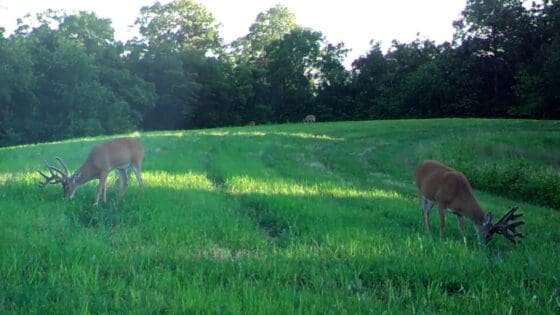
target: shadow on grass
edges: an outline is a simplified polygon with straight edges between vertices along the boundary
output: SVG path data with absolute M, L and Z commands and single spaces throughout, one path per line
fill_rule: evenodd
M 67 208 L 65 212 L 66 217 L 71 221 L 86 228 L 95 228 L 102 227 L 111 229 L 117 226 L 120 220 L 120 216 L 118 212 L 118 201 L 109 201 L 105 204 L 101 204 L 97 206 L 78 203 L 70 204 Z

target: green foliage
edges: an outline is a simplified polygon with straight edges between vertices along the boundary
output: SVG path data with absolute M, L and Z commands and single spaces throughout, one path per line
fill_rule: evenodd
M 235 56 L 240 62 L 254 62 L 263 55 L 267 47 L 273 42 L 281 39 L 284 35 L 289 33 L 297 27 L 295 15 L 285 6 L 278 4 L 276 6 L 257 16 L 255 22 L 250 26 L 249 33 L 245 36 L 234 41 L 231 45 L 234 50 Z
M 558 170 L 560 163 L 560 136 L 554 132 L 541 132 L 527 131 L 516 135 L 502 134 L 496 137 L 495 132 L 487 133 L 480 132 L 476 136 L 461 140 L 455 139 L 440 143 L 428 152 L 424 152 L 423 157 L 439 160 L 463 172 L 475 188 L 484 190 L 516 200 L 537 204 L 553 208 L 560 209 L 560 174 Z M 536 123 L 529 122 L 523 125 L 530 131 Z
M 542 68 L 542 89 L 545 101 L 539 109 L 538 115 L 541 117 L 560 117 L 560 109 L 558 105 L 560 101 L 560 95 L 556 92 L 556 88 L 560 83 L 560 34 L 556 34 L 556 36 L 548 43 L 542 47 L 542 56 L 544 56 L 544 60 Z
M 215 127 L 223 125 L 239 125 L 243 124 L 242 114 L 244 110 L 241 103 L 236 99 L 235 80 L 233 72 L 233 65 L 222 60 L 212 59 L 207 59 L 205 64 L 201 65 L 200 69 L 197 75 L 197 81 L 201 84 L 201 88 L 198 94 L 198 105 L 192 114 L 194 125 L 200 127 Z
M 305 117 L 307 108 L 312 101 L 314 88 L 313 84 L 315 71 L 318 66 L 318 61 L 321 55 L 321 43 L 322 37 L 320 33 L 304 29 L 296 29 L 279 40 L 273 42 L 268 46 L 263 60 L 266 78 L 268 85 L 267 94 L 269 103 L 273 112 L 273 120 L 282 122 L 287 121 L 298 121 Z
M 125 67 L 121 57 L 122 47 L 114 46 L 113 32 L 108 20 L 98 19 L 94 14 L 80 13 L 68 17 L 51 11 L 37 17 L 38 26 L 32 28 L 26 24 L 20 24 L 16 34 L 6 41 L 2 40 L 1 57 L 7 65 L 0 75 L 0 81 L 9 74 L 11 82 L 3 86 L 0 110 L 2 114 L 1 120 L 6 136 L 5 144 L 24 143 L 58 139 L 74 136 L 94 135 L 123 132 L 136 129 L 147 110 L 151 108 L 155 97 L 151 85 L 134 76 Z M 132 90 L 137 94 L 131 95 Z
M 11 43 L 0 36 L 0 58 L 1 62 L 0 71 L 0 146 L 31 141 L 37 139 L 37 131 L 34 125 L 39 119 L 37 111 L 38 102 L 36 97 L 32 91 L 35 87 L 37 79 L 33 69 L 32 59 L 29 56 L 29 52 L 19 43 Z
M 521 228 L 527 237 L 517 246 L 498 236 L 486 248 L 478 245 L 471 222 L 465 243 L 453 223 L 448 225 L 444 238 L 425 234 L 412 177 L 414 165 L 428 152 L 440 152 L 442 144 L 469 136 L 488 144 L 499 143 L 502 147 L 485 147 L 487 161 L 500 163 L 504 152 L 519 152 L 528 168 L 551 162 L 557 156 L 542 149 L 545 144 L 559 148 L 557 123 L 514 120 L 440 119 L 291 124 L 183 131 L 146 132 L 139 136 L 147 155 L 143 164 L 144 192 L 140 191 L 133 178 L 123 199 L 119 201 L 114 174 L 109 180 L 108 203 L 94 208 L 95 182 L 79 188 L 74 200 L 63 200 L 60 187 L 37 188 L 38 169 L 55 155 L 63 157 L 72 171 L 80 165 L 93 145 L 108 138 L 85 138 L 53 143 L 0 148 L 0 313 L 248 313 L 252 314 L 315 313 L 357 314 L 384 313 L 522 313 L 557 314 L 560 310 L 558 293 L 560 218 L 558 211 L 524 202 L 518 203 L 528 224 Z M 516 202 L 478 190 L 476 196 L 486 208 L 503 210 Z M 467 162 L 476 162 L 462 152 L 451 151 Z
M 295 15 L 285 6 L 277 5 L 259 14 L 246 35 L 228 45 L 224 44 L 219 34 L 220 24 L 204 6 L 192 0 L 176 0 L 163 4 L 158 2 L 142 8 L 136 21 L 141 35 L 125 43 L 116 41 L 110 21 L 85 11 L 72 14 L 51 10 L 19 20 L 17 31 L 8 37 L 0 36 L 0 146 L 82 136 L 117 133 L 137 129 L 149 130 L 184 129 L 235 125 L 295 122 L 312 113 L 320 121 L 434 117 L 512 117 L 550 119 L 560 119 L 560 22 L 559 1 L 534 2 L 530 7 L 519 0 L 468 1 L 455 25 L 454 42 L 437 45 L 427 38 L 418 38 L 409 43 L 394 41 L 387 52 L 381 51 L 380 44 L 373 41 L 369 52 L 353 62 L 351 70 L 344 68 L 343 63 L 347 50 L 343 43 L 330 43 L 320 32 L 297 25 Z
M 418 39 L 409 44 L 394 43 L 392 47 L 384 56 L 375 42 L 370 53 L 354 62 L 353 89 L 355 93 L 355 116 L 372 118 L 453 116 L 558 118 L 558 93 L 555 89 L 558 49 L 552 49 L 558 36 L 558 2 L 535 3 L 530 9 L 523 5 L 523 1 L 513 0 L 485 1 L 474 0 L 468 1 L 460 19 L 453 24 L 456 30 L 454 43 L 437 46 L 428 40 L 422 41 Z
M 159 1 L 150 6 L 141 7 L 140 16 L 135 23 L 140 26 L 140 31 L 149 46 L 160 46 L 164 45 L 170 47 L 173 51 L 186 52 L 194 50 L 204 53 L 211 52 L 215 53 L 219 51 L 222 45 L 222 40 L 218 32 L 219 24 L 215 20 L 211 13 L 202 5 L 192 0 L 175 0 L 163 5 Z
M 153 83 L 157 98 L 154 105 L 145 112 L 143 127 L 150 130 L 165 129 L 178 129 L 192 127 L 192 113 L 196 106 L 197 94 L 201 87 L 194 78 L 197 70 L 203 59 L 198 54 L 188 55 L 168 51 L 165 47 L 145 47 L 141 45 L 134 45 L 130 47 L 131 53 L 127 61 L 130 71 L 144 81 Z

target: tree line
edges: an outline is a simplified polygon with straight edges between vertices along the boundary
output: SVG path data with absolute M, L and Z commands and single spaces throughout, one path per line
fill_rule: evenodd
M 219 33 L 220 24 L 204 6 L 192 0 L 175 0 L 166 4 L 157 3 L 142 8 L 135 23 L 139 30 L 138 36 L 126 42 L 115 41 L 111 21 L 89 12 L 67 13 L 53 10 L 19 19 L 17 29 L 8 37 L 0 27 L 0 146 L 137 130 L 183 129 L 243 125 L 253 121 L 258 124 L 302 121 L 306 114 L 313 114 L 321 121 L 433 117 L 516 117 L 546 119 L 560 119 L 560 0 L 550 0 L 530 4 L 520 0 L 468 0 L 460 18 L 454 22 L 455 33 L 452 41 L 437 45 L 429 39 L 417 39 L 409 43 L 394 41 L 387 51 L 382 50 L 379 42 L 372 41 L 370 50 L 352 63 L 351 70 L 342 65 L 348 51 L 343 43 L 331 43 L 318 31 L 297 25 L 294 14 L 280 4 L 258 15 L 246 35 L 226 45 Z

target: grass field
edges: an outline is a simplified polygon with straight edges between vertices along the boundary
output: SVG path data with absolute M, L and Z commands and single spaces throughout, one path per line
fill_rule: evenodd
M 39 168 L 59 155 L 73 171 L 84 161 L 92 145 L 107 138 L 99 137 L 0 149 L 0 313 L 33 314 L 60 313 L 112 313 L 319 314 L 393 313 L 560 314 L 560 213 L 554 203 L 560 175 L 560 123 L 552 121 L 452 119 L 295 124 L 185 131 L 144 133 L 139 135 L 145 150 L 143 173 L 145 188 L 142 194 L 134 178 L 123 200 L 117 200 L 118 186 L 114 176 L 109 182 L 107 204 L 93 207 L 96 181 L 80 187 L 74 200 L 63 200 L 61 187 L 37 188 Z M 467 240 L 464 244 L 452 216 L 448 215 L 445 237 L 429 236 L 424 231 L 412 177 L 414 165 L 423 158 L 437 158 L 464 171 L 470 177 L 481 205 L 499 217 L 512 205 L 518 205 L 527 223 L 521 230 L 528 236 L 517 246 L 497 235 L 486 248 L 479 246 L 471 222 L 466 222 Z M 512 179 L 501 180 L 502 174 L 515 175 L 516 185 L 510 185 Z M 436 213 L 431 216 L 433 228 L 438 226 Z

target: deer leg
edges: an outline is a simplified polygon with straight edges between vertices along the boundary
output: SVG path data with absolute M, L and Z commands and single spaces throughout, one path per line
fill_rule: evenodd
M 105 180 L 103 184 L 103 202 L 106 203 L 106 195 L 107 187 L 106 189 L 107 184 L 106 181 L 106 177 Z
M 96 193 L 96 197 L 94 205 L 97 206 L 99 201 L 100 196 L 102 192 L 101 189 L 102 189 L 101 180 L 100 180 L 97 186 Z
M 105 203 L 106 201 L 106 193 L 105 195 L 106 187 L 106 182 L 107 174 L 105 173 L 103 174 L 101 174 L 99 178 L 99 182 L 97 187 L 96 200 L 94 204 L 95 205 L 97 206 L 100 198 L 103 193 L 103 199 Z
M 430 229 L 429 214 L 435 203 L 431 201 L 423 196 L 421 196 L 421 204 L 422 210 L 421 208 L 424 224 L 427 232 L 430 233 Z
M 132 169 L 133 169 L 134 172 L 138 183 L 141 190 L 143 191 L 143 182 L 141 176 L 141 171 L 140 166 L 133 165 Z
M 120 196 L 121 198 L 124 194 L 128 186 L 128 175 L 126 169 L 119 169 L 119 174 L 120 192 Z
M 440 203 L 438 206 L 439 219 L 440 223 L 440 237 L 443 237 L 444 233 L 445 223 L 445 209 L 447 208 L 442 205 Z
M 105 178 L 101 177 L 99 178 L 99 182 L 96 189 L 96 196 L 94 204 L 96 206 L 98 205 L 100 197 L 102 193 L 103 182 L 105 181 Z
M 457 214 L 457 218 L 458 228 L 463 238 L 465 238 L 464 227 L 464 219 L 463 215 Z
M 105 179 L 105 182 L 103 184 L 103 203 L 107 203 L 107 182 Z

